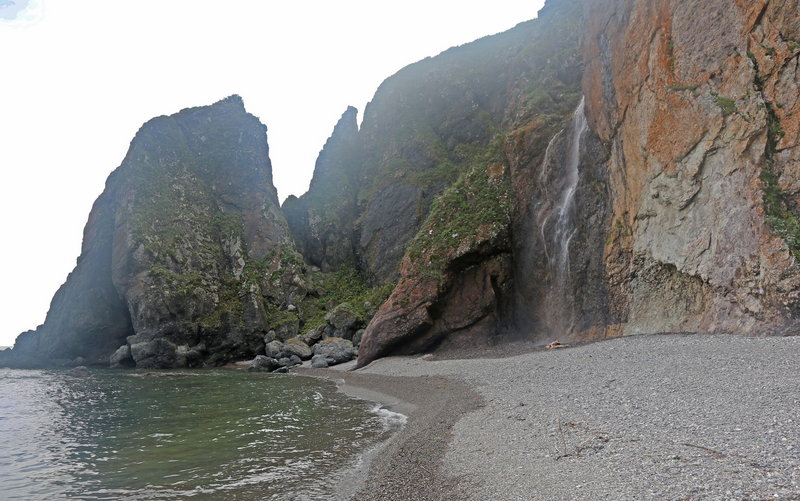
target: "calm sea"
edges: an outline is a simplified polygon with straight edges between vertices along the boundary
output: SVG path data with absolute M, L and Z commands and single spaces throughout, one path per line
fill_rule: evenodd
M 374 404 L 345 397 L 331 382 L 306 377 L 216 370 L 146 373 L 94 370 L 87 376 L 73 376 L 64 371 L 21 371 L 0 368 L 0 498 L 21 500 L 88 499 L 317 500 L 334 499 L 364 451 L 385 439 L 402 423 L 403 417 L 378 408 Z

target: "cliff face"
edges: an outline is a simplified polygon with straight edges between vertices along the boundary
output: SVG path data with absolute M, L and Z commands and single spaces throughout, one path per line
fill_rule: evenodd
M 240 98 L 233 96 L 210 106 L 184 110 L 173 116 L 155 118 L 144 125 L 136 136 L 122 165 L 108 178 L 106 188 L 93 207 L 85 230 L 83 249 L 76 268 L 54 298 L 45 323 L 34 332 L 22 335 L 14 349 L 15 358 L 23 364 L 44 364 L 81 357 L 89 363 L 107 363 L 113 352 L 118 363 L 149 367 L 166 367 L 217 364 L 235 358 L 253 356 L 264 349 L 264 337 L 274 319 L 268 310 L 297 301 L 304 292 L 302 267 L 284 259 L 293 252 L 286 223 L 279 209 L 269 161 L 265 127 L 254 117 L 246 113 Z M 282 275 L 289 268 L 289 287 L 282 287 Z
M 568 9 L 572 2 L 550 2 L 539 18 L 553 26 L 567 19 L 579 19 L 580 49 L 585 66 L 580 92 L 586 99 L 562 130 L 536 128 L 537 119 L 516 121 L 507 131 L 502 154 L 496 160 L 511 169 L 511 210 L 493 219 L 504 230 L 444 253 L 444 280 L 431 280 L 411 249 L 405 256 L 401 283 L 367 330 L 358 361 L 362 366 L 382 354 L 418 351 L 444 339 L 443 345 L 488 342 L 505 331 L 534 341 L 594 339 L 622 335 L 664 332 L 732 332 L 748 334 L 791 333 L 797 328 L 800 243 L 798 211 L 798 57 L 800 46 L 797 2 L 643 2 L 609 0 L 583 2 L 583 17 Z M 432 236 L 451 228 L 435 223 L 434 210 L 423 227 Z M 462 205 L 443 195 L 436 202 L 463 210 L 482 206 L 474 201 Z M 488 266 L 504 255 L 505 265 Z M 560 37 L 563 48 L 571 44 L 569 37 Z M 423 255 L 436 247 L 427 241 Z
M 358 216 L 358 207 L 356 197 L 359 170 L 361 160 L 357 121 L 357 109 L 350 107 L 342 116 L 317 159 L 313 178 L 308 192 L 300 198 L 289 196 L 282 207 L 299 250 L 307 261 L 319 267 L 324 271 L 335 271 L 343 266 L 354 268 L 356 264 L 356 230 L 354 223 Z
M 529 292 L 534 304 L 538 306 L 538 296 L 531 286 L 530 264 L 545 253 L 543 247 L 530 244 L 529 214 L 533 211 L 540 170 L 550 138 L 567 125 L 580 101 L 581 59 L 577 48 L 582 11 L 579 3 L 567 1 L 548 4 L 537 20 L 521 25 L 505 33 L 477 41 L 458 50 L 474 58 L 462 62 L 469 70 L 449 70 L 456 74 L 466 73 L 468 82 L 479 83 L 478 90 L 489 95 L 483 99 L 485 115 L 463 116 L 457 124 L 462 131 L 478 130 L 489 119 L 489 142 L 456 146 L 453 151 L 471 151 L 458 168 L 456 180 L 438 195 L 420 229 L 406 247 L 398 286 L 368 327 L 358 354 L 360 366 L 383 354 L 414 352 L 438 346 L 448 347 L 481 346 L 512 336 L 528 336 L 538 323 L 530 318 L 531 303 L 516 299 Z M 443 136 L 443 144 L 458 144 L 459 134 Z M 439 103 L 435 94 L 423 97 L 441 107 L 451 103 Z M 436 112 L 444 116 L 454 113 L 446 108 Z M 434 57 L 429 64 L 441 64 Z
M 607 149 L 612 226 L 603 252 L 612 308 L 621 324 L 608 332 L 619 334 L 690 331 L 756 333 L 785 332 L 796 325 L 798 286 L 798 174 L 798 56 L 800 48 L 797 2 L 787 1 L 726 2 L 721 0 L 644 2 L 607 0 L 586 2 L 587 33 L 585 44 L 586 71 L 583 84 L 591 126 Z
M 372 283 L 395 283 L 400 277 L 401 260 L 410 243 L 425 222 L 434 199 L 474 165 L 483 161 L 486 151 L 496 146 L 498 136 L 506 133 L 512 124 L 529 120 L 533 109 L 547 107 L 548 116 L 539 118 L 551 126 L 577 104 L 576 84 L 579 73 L 573 69 L 581 63 L 575 52 L 576 35 L 562 18 L 548 33 L 558 38 L 544 40 L 541 21 L 526 22 L 507 32 L 452 49 L 409 66 L 384 81 L 367 107 L 360 131 L 355 131 L 355 111 L 348 109 L 320 155 L 309 191 L 298 199 L 290 197 L 283 205 L 293 234 L 310 263 L 331 271 L 343 265 L 356 266 Z M 574 22 L 581 17 L 574 1 L 565 6 L 553 6 L 549 10 L 573 9 Z M 547 57 L 558 59 L 548 64 Z

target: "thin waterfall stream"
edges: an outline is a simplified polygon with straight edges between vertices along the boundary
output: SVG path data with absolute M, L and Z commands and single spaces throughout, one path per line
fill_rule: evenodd
M 569 293 L 570 265 L 570 243 L 576 232 L 575 215 L 575 199 L 580 177 L 581 144 L 588 127 L 584 111 L 585 101 L 583 97 L 574 114 L 569 126 L 555 135 L 548 145 L 538 179 L 541 199 L 538 204 L 535 220 L 545 255 L 551 281 L 545 304 L 545 319 L 547 326 L 553 335 L 560 333 L 569 334 L 575 326 L 575 315 Z

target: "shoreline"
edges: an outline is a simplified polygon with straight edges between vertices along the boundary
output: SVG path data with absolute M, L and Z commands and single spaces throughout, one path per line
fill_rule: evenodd
M 444 459 L 455 425 L 463 416 L 482 405 L 481 397 L 467 383 L 448 377 L 415 377 L 348 371 L 353 362 L 326 369 L 314 369 L 303 367 L 293 370 L 300 375 L 333 380 L 340 391 L 351 397 L 374 402 L 391 411 L 407 416 L 407 423 L 385 441 L 365 452 L 359 465 L 342 479 L 351 485 L 342 485 L 340 492 L 344 499 L 373 500 L 402 500 L 407 501 L 428 500 L 461 499 L 465 496 L 463 479 L 447 470 Z
M 409 411 L 407 425 L 380 446 L 369 464 L 358 472 L 362 485 L 353 499 L 414 501 L 455 499 L 640 500 L 673 499 L 759 501 L 763 499 L 800 500 L 800 337 L 763 337 L 692 334 L 661 334 L 611 339 L 558 350 L 536 350 L 499 358 L 454 358 L 447 357 L 386 357 L 354 372 L 346 372 L 347 364 L 329 369 L 299 369 L 298 374 L 333 379 L 347 395 L 378 402 L 397 412 Z

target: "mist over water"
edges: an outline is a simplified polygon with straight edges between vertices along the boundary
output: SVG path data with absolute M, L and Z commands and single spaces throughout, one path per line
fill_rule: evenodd
M 0 482 L 3 499 L 40 500 L 61 498 L 98 499 L 334 499 L 336 482 L 342 471 L 358 463 L 361 452 L 389 436 L 403 421 L 366 402 L 354 400 L 336 391 L 334 383 L 298 376 L 283 376 L 233 371 L 190 371 L 147 374 L 115 371 L 94 371 L 87 377 L 72 376 L 63 371 L 23 371 L 0 369 Z

